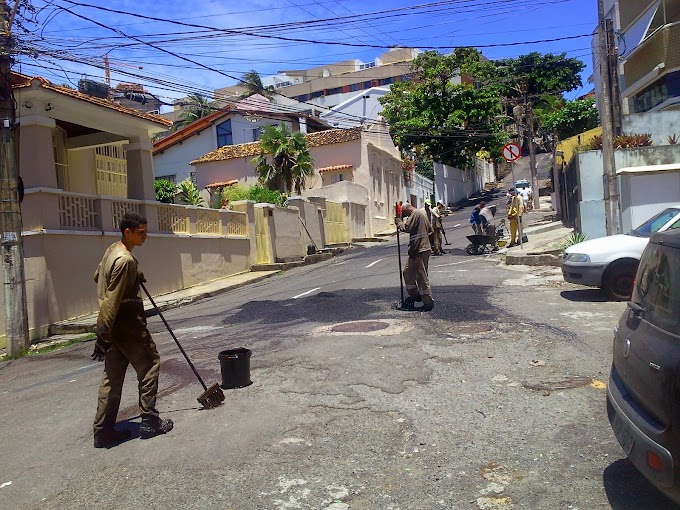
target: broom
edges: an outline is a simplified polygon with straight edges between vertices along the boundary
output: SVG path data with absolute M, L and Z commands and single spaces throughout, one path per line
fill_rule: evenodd
M 217 382 L 208 388 L 176 337 L 148 291 L 142 282 L 139 282 L 141 286 L 154 308 L 156 312 L 164 323 L 170 334 L 184 356 L 187 362 L 205 391 L 196 400 L 207 409 L 217 408 L 225 398 L 224 394 Z

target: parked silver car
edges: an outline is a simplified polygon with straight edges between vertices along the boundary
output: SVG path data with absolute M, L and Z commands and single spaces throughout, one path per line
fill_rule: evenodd
M 653 234 L 644 251 L 636 277 L 632 298 L 615 331 L 613 346 L 613 359 L 607 391 L 607 410 L 612 429 L 625 453 L 638 470 L 665 494 L 680 503 L 680 266 L 680 230 Z

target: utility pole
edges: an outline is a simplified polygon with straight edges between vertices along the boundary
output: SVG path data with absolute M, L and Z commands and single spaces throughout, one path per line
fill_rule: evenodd
M 606 231 L 608 235 L 618 234 L 621 230 L 620 224 L 618 186 L 617 187 L 614 147 L 614 134 L 611 97 L 612 91 L 609 52 L 607 37 L 604 4 L 604 0 L 598 0 L 598 15 L 599 25 L 598 29 L 599 45 L 599 58 L 601 85 L 601 95 L 602 137 L 603 175 L 606 224 Z
M 11 22 L 18 6 L 18 0 L 16 0 L 15 7 L 11 12 L 7 0 L 0 0 L 0 180 L 0 225 L 2 232 L 1 247 L 7 351 L 12 357 L 29 348 L 28 324 L 22 240 L 21 235 L 22 225 L 19 201 L 19 179 L 14 140 L 15 120 L 15 108 L 10 73 L 13 60 L 12 53 L 14 42 L 11 32 Z
M 527 102 L 525 97 L 525 109 L 527 121 L 529 144 L 530 162 L 531 180 L 534 208 L 536 210 L 540 209 L 539 188 L 537 178 L 536 153 L 534 139 L 535 135 L 533 106 L 531 102 Z
M 616 41 L 614 29 L 614 23 L 612 19 L 606 19 L 605 22 L 607 46 L 608 51 L 607 55 L 611 88 L 612 117 L 613 131 L 614 136 L 622 135 L 622 110 L 620 89 L 619 84 L 618 61 L 618 49 L 616 45 Z

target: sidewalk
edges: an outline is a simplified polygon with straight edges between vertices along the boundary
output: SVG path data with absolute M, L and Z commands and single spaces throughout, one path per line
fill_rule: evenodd
M 523 231 L 529 241 L 521 246 L 517 246 L 500 250 L 499 253 L 505 255 L 505 263 L 509 265 L 552 266 L 559 267 L 560 263 L 561 245 L 573 232 L 573 228 L 565 227 L 561 221 L 552 221 L 556 213 L 550 206 L 550 197 L 540 197 L 541 207 L 538 211 L 531 211 L 525 214 L 525 227 Z

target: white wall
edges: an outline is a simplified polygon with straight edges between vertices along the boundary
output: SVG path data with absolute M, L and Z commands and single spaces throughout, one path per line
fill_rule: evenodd
M 153 156 L 154 174 L 155 178 L 171 175 L 176 175 L 176 182 L 178 183 L 190 177 L 190 172 L 196 170 L 190 164 L 191 161 L 200 157 L 207 153 L 217 149 L 217 144 L 214 126 L 209 127 L 211 128 L 202 131 L 199 135 L 195 135 L 184 141 L 176 144 Z
M 481 190 L 481 179 L 475 170 L 463 170 L 436 162 L 435 163 L 435 199 L 444 201 L 446 205 L 455 204 L 467 199 L 476 194 Z
M 367 119 L 369 122 L 378 120 L 383 107 L 378 100 L 389 92 L 389 88 L 373 88 L 363 91 L 337 95 L 340 96 L 350 96 L 328 112 L 321 113 L 320 117 L 330 125 L 339 128 L 350 128 L 358 126 L 362 124 L 362 119 Z
M 637 174 L 619 174 L 622 233 L 627 232 L 637 227 L 645 221 L 665 208 L 680 205 L 680 170 L 657 173 L 642 172 Z

